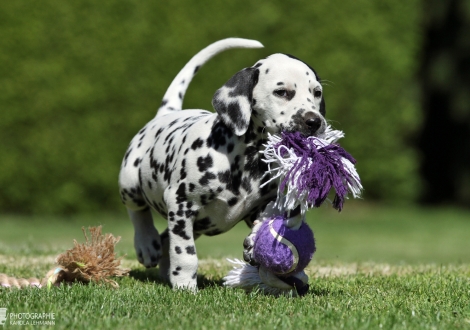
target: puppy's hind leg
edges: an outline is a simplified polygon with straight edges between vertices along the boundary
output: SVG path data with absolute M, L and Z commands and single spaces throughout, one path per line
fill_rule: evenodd
M 150 208 L 147 208 L 142 210 L 134 210 L 128 209 L 128 213 L 133 224 L 135 233 L 134 240 L 134 245 L 137 257 L 139 262 L 148 268 L 157 266 L 162 254 L 162 248 L 160 235 L 154 225 Z

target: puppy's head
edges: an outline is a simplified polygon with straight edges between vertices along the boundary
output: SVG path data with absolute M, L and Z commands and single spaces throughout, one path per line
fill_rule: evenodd
M 324 132 L 326 126 L 325 115 L 326 110 L 320 78 L 312 68 L 293 56 L 281 54 L 274 54 L 265 59 L 258 61 L 253 67 L 245 69 L 235 74 L 226 84 L 216 91 L 213 100 L 213 106 L 225 124 L 237 135 L 242 135 L 246 132 L 251 118 L 259 126 L 264 127 L 265 131 L 275 134 L 284 131 L 297 131 L 306 136 L 319 135 Z

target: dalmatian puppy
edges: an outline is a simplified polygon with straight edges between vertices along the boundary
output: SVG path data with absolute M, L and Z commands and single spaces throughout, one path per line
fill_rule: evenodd
M 307 136 L 320 134 L 326 129 L 325 106 L 320 78 L 312 68 L 292 55 L 274 54 L 237 73 L 215 92 L 212 103 L 216 113 L 204 110 L 189 110 L 181 111 L 184 94 L 190 82 L 201 66 L 216 54 L 231 48 L 258 48 L 263 47 L 258 41 L 230 38 L 216 42 L 201 51 L 191 59 L 175 78 L 167 90 L 156 116 L 133 138 L 123 160 L 119 177 L 120 193 L 135 230 L 134 245 L 139 262 L 146 267 L 159 266 L 161 276 L 170 282 L 174 288 L 197 289 L 197 276 L 198 260 L 194 241 L 201 235 L 218 235 L 230 229 L 242 219 L 251 227 L 267 204 L 276 198 L 277 182 L 272 182 L 260 188 L 270 177 L 264 176 L 267 168 L 260 155 L 268 133 L 274 134 L 283 131 L 298 131 Z M 168 220 L 168 227 L 161 235 L 154 227 L 151 208 Z M 245 239 L 245 258 L 250 260 L 249 245 Z

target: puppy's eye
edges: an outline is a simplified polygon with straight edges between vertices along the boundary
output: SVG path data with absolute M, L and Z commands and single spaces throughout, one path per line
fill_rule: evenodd
M 319 90 L 315 90 L 314 93 L 314 97 L 319 98 L 322 96 L 322 92 Z
M 287 90 L 283 89 L 279 89 L 277 90 L 276 90 L 272 93 L 275 93 L 273 94 L 279 97 L 287 97 Z

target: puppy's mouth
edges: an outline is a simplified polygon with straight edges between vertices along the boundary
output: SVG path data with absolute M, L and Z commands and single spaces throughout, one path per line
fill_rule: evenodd
M 312 126 L 313 125 L 308 125 L 304 123 L 302 124 L 293 125 L 289 125 L 288 127 L 281 125 L 281 131 L 286 132 L 298 132 L 304 136 L 305 137 L 311 137 L 309 136 L 319 137 L 323 135 L 325 131 L 326 127 L 326 122 L 325 124 L 323 120 L 319 125 L 316 124 Z
M 323 135 L 325 131 L 325 125 L 322 123 L 320 127 L 317 128 L 313 128 L 309 127 L 304 131 L 300 130 L 300 133 L 306 137 L 310 136 L 314 136 L 317 137 Z

